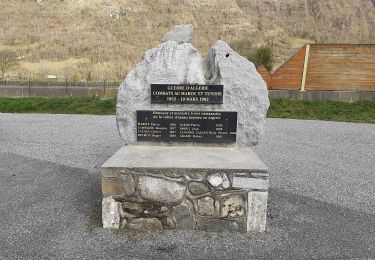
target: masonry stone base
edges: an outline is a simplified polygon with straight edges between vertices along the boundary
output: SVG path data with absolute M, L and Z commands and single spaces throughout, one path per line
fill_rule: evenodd
M 156 230 L 167 229 L 192 229 L 212 231 L 264 232 L 266 227 L 266 219 L 268 188 L 268 170 L 251 149 L 245 148 L 149 146 L 124 146 L 102 166 L 102 219 L 104 228 Z

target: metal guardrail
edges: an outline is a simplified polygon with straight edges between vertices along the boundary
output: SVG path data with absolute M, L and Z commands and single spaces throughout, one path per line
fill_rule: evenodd
M 59 80 L 39 80 L 41 81 L 35 80 L 33 80 L 29 79 L 31 80 L 10 81 L 4 80 L 0 80 L 0 85 L 7 86 L 26 86 L 30 87 L 35 86 L 41 87 L 42 86 L 53 86 L 72 87 L 76 86 L 83 87 L 96 87 L 98 88 L 117 87 L 122 83 L 120 82 L 102 80 L 104 81 L 71 81 L 67 80 L 63 81 Z

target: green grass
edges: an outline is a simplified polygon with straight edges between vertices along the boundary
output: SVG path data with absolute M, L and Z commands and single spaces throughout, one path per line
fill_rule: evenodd
M 104 115 L 110 115 L 115 113 L 115 109 L 116 101 L 113 99 L 106 100 L 102 100 L 95 98 L 21 98 L 17 99 L 7 98 L 0 97 L 0 112 L 7 113 L 37 113 L 60 114 L 81 114 Z
M 312 101 L 290 100 L 280 100 L 276 99 L 271 101 L 271 105 L 268 112 L 267 117 L 272 118 L 289 118 L 298 119 L 323 120 L 353 122 L 375 123 L 375 101 L 361 101 L 353 103 L 340 102 L 336 101 Z M 110 115 L 115 114 L 115 108 L 116 102 L 114 99 L 102 100 L 95 98 L 22 98 L 16 99 L 0 97 L 0 112 L 7 113 L 39 113 L 62 114 L 82 114 L 105 115 Z
M 359 101 L 354 103 L 350 103 L 337 101 L 312 101 L 292 100 L 277 99 L 271 100 L 271 104 L 266 117 L 273 118 L 289 118 L 298 119 L 321 120 L 335 121 L 352 122 L 375 123 L 375 101 Z

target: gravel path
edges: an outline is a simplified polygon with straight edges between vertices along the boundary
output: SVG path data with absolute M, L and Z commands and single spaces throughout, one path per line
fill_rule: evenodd
M 270 170 L 271 185 L 268 216 L 268 231 L 261 235 L 191 231 L 134 232 L 115 232 L 100 228 L 100 180 L 99 167 L 120 147 L 114 116 L 60 115 L 0 114 L 0 227 L 0 259 L 34 258 L 39 259 L 83 258 L 142 259 L 189 259 L 310 258 L 356 258 L 375 257 L 375 125 L 331 122 L 273 119 L 267 119 L 267 132 L 261 143 L 254 149 Z

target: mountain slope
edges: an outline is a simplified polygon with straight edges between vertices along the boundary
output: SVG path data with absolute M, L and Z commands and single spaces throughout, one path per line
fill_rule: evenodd
M 7 75 L 11 77 L 44 77 L 47 73 L 75 79 L 122 79 L 126 73 L 140 58 L 145 50 L 158 43 L 164 32 L 168 31 L 174 24 L 191 23 L 195 26 L 194 44 L 204 54 L 217 38 L 230 43 L 238 52 L 244 52 L 254 47 L 267 44 L 272 46 L 278 63 L 282 62 L 298 47 L 307 42 L 330 43 L 375 43 L 375 0 L 200 0 L 77 0 L 9 0 L 0 2 L 0 49 L 18 49 L 22 58 L 20 65 Z

